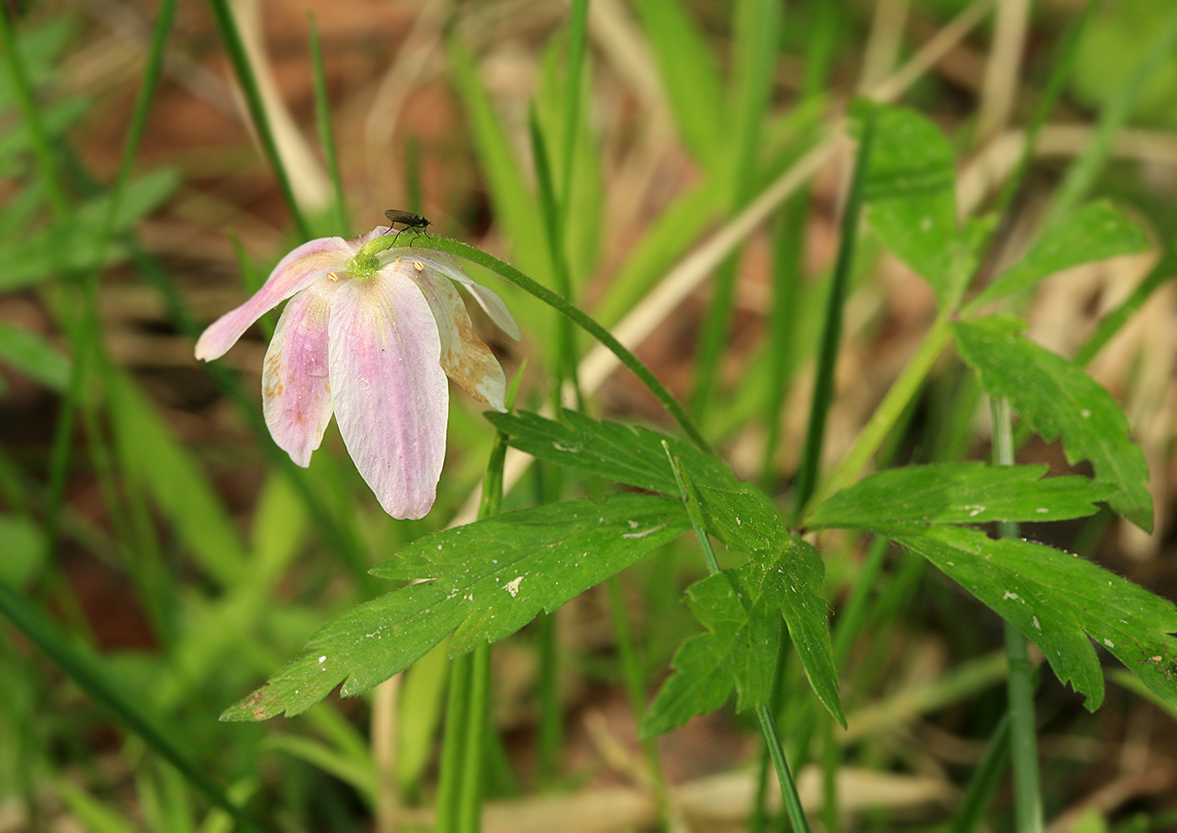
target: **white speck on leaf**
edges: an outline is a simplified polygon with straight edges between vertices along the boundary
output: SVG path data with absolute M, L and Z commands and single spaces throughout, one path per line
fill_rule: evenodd
M 638 539 L 646 537 L 665 528 L 667 524 L 663 523 L 655 527 L 652 527 L 646 530 L 623 534 L 622 539 Z
M 1003 600 L 1018 600 L 1019 596 L 1015 593 L 1009 591 L 1005 591 L 1003 596 Z
M 1103 641 L 1106 646 L 1110 649 L 1114 649 L 1116 644 L 1109 639 L 1105 638 Z
M 1037 616 L 1032 616 L 1032 622 L 1035 628 L 1040 631 L 1042 630 L 1039 620 Z
M 505 588 L 513 598 L 517 596 L 520 585 L 523 579 L 523 576 L 518 576 L 506 584 Z
M 324 655 L 318 658 L 318 663 L 321 664 L 325 662 L 328 656 Z

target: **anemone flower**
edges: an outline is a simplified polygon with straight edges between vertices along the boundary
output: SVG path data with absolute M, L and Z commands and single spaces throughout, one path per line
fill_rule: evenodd
M 448 255 L 427 249 L 393 248 L 384 226 L 353 239 L 321 238 L 302 244 L 281 260 L 262 287 L 246 302 L 207 327 L 195 347 L 196 358 L 211 362 L 226 353 L 255 321 L 288 297 L 263 362 L 262 387 L 264 418 L 274 440 L 300 466 L 307 467 L 334 412 L 348 453 L 386 512 L 396 518 L 423 518 L 434 502 L 444 456 L 448 410 L 447 375 L 473 398 L 503 412 L 506 380 L 497 359 L 474 332 L 469 315 L 452 281 L 465 286 L 496 325 L 516 340 L 521 333 L 499 295 L 475 283 Z

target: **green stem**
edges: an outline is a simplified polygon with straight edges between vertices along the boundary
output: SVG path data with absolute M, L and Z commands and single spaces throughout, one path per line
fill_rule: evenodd
M 465 742 L 468 736 L 469 712 L 468 698 L 473 665 L 473 654 L 466 654 L 452 659 L 450 670 L 445 726 L 436 808 L 435 833 L 452 833 L 458 829 L 464 770 L 463 761 Z
M 621 363 L 634 374 L 661 403 L 695 444 L 704 451 L 710 451 L 709 446 L 683 407 L 647 367 L 626 348 L 607 330 L 586 314 L 551 290 L 533 280 L 515 268 L 493 256 L 462 242 L 450 239 L 431 236 L 423 239 L 413 245 L 448 253 L 487 268 L 557 310 L 599 341 L 616 356 Z M 379 238 L 370 244 L 373 252 L 392 247 L 395 241 Z
M 949 833 L 970 833 L 980 825 L 984 812 L 996 790 L 1009 761 L 1010 747 L 1010 722 L 1008 711 L 1001 719 L 992 734 L 984 755 L 967 788 L 958 808 Z
M 627 616 L 627 610 L 616 576 L 607 580 L 605 584 L 609 599 L 611 617 L 616 637 L 623 679 L 635 722 L 640 726 L 645 710 L 645 681 Z M 670 803 L 666 780 L 655 740 L 649 737 L 640 742 L 648 765 L 652 791 L 664 824 L 669 828 L 670 814 Z
M 815 384 L 802 460 L 797 479 L 795 503 L 795 520 L 799 520 L 805 506 L 815 491 L 826 422 L 834 396 L 835 367 L 841 339 L 843 312 L 848 291 L 860 215 L 864 200 L 865 183 L 869 169 L 874 132 L 875 114 L 872 108 L 864 120 L 855 171 L 841 225 L 841 239 L 832 278 L 817 366 Z
M 461 833 L 477 833 L 480 829 L 482 801 L 489 726 L 489 711 L 491 664 L 491 644 L 482 642 L 474 650 L 471 661 L 472 669 L 468 694 L 469 704 L 463 753 L 462 782 L 457 831 Z
M 875 453 L 893 427 L 902 417 L 906 408 L 918 392 L 935 362 L 951 338 L 950 316 L 942 313 L 927 334 L 917 351 L 874 412 L 871 419 L 859 435 L 854 445 L 812 500 L 810 505 L 817 505 L 833 493 L 849 485 Z
M 761 705 L 755 710 L 772 761 L 776 770 L 784 808 L 794 830 L 798 833 L 809 833 L 809 829 L 796 786 L 790 771 L 771 711 L 767 705 Z M 670 462 L 681 497 L 685 503 L 696 537 L 699 542 L 709 573 L 713 576 L 721 571 L 703 522 L 702 513 L 698 503 L 694 498 L 692 484 L 679 459 L 673 455 L 665 441 L 663 447 Z
M 481 642 L 472 653 L 453 658 L 451 668 L 439 790 L 437 798 L 435 830 L 439 833 L 476 833 L 480 828 L 482 799 L 488 750 L 491 645 Z M 503 492 L 503 468 L 507 443 L 505 435 L 498 431 L 489 458 L 483 486 L 483 495 L 478 514 L 480 519 L 499 513 Z M 507 405 L 513 408 L 517 384 L 518 379 L 508 392 Z
M 1043 829 L 1043 814 L 1037 755 L 1033 673 L 1026 637 L 1006 621 L 1005 628 L 1006 650 L 1009 666 L 1007 685 L 1011 726 L 1011 755 L 1015 784 L 1016 829 L 1021 833 L 1040 833 Z M 994 458 L 997 465 L 1014 465 L 1014 448 L 1009 405 L 1005 399 L 994 399 L 991 404 L 994 436 Z M 1001 538 L 1017 538 L 1019 526 L 1012 522 L 1003 522 L 998 525 Z
M 537 750 L 537 781 L 543 788 L 551 787 L 558 780 L 559 758 L 562 742 L 562 718 L 558 680 L 558 658 L 555 615 L 541 612 L 536 620 L 536 634 L 538 643 L 539 667 L 537 674 L 538 701 L 540 710 Z

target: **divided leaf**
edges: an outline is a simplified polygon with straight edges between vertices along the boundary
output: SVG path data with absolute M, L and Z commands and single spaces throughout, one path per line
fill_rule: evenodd
M 709 531 L 729 546 L 756 556 L 773 556 L 789 543 L 789 532 L 780 513 L 760 490 L 737 479 L 728 467 L 715 458 L 687 444 L 647 429 L 594 420 L 572 411 L 563 411 L 560 423 L 527 411 L 513 414 L 487 413 L 485 418 L 508 437 L 511 445 L 543 461 L 579 470 L 639 488 L 679 498 L 679 491 L 666 450 L 680 461 L 698 491 Z
M 785 620 L 794 649 L 801 661 L 810 685 L 827 710 L 845 727 L 846 721 L 840 703 L 838 674 L 834 664 L 828 619 L 828 607 L 821 593 L 824 574 L 824 566 L 817 549 L 795 537 L 775 561 L 764 566 L 765 575 L 762 587 L 762 597 L 769 605 L 779 609 Z
M 1074 475 L 1042 479 L 1049 466 L 991 466 L 980 462 L 907 467 L 879 472 L 866 477 L 817 506 L 806 519 L 806 528 L 853 528 L 882 532 L 938 524 L 975 524 L 997 521 L 1037 522 L 1062 520 L 1091 515 L 1097 511 L 1094 502 L 1107 500 L 1115 489 Z
M 1095 482 L 1115 489 L 1107 499 L 1110 506 L 1149 533 L 1153 525 L 1152 500 L 1147 488 L 1148 468 L 1142 451 L 1128 439 L 1129 425 L 1120 407 L 1106 390 L 1075 365 L 1017 334 L 1022 325 L 1000 317 L 953 324 L 956 342 L 965 361 L 977 371 L 981 385 L 990 396 L 1003 397 L 1048 442 L 1061 436 L 1067 459 L 1073 464 L 1086 458 L 1094 465 Z
M 1104 682 L 1100 664 L 1088 636 L 1110 651 L 1155 694 L 1169 704 L 1177 706 L 1177 624 L 1177 606 L 1085 560 L 1036 543 L 1010 539 L 990 539 L 980 531 L 957 527 L 932 527 L 923 531 L 892 534 L 888 536 L 928 559 L 1037 644 L 1061 681 L 1068 682 L 1087 698 L 1086 707 L 1093 711 L 1103 702 Z
M 1141 227 L 1127 219 L 1124 214 L 1107 202 L 1101 201 L 1086 205 L 1069 215 L 1066 220 L 1042 236 L 1016 264 L 997 278 L 970 303 L 970 307 L 975 307 L 1029 288 L 1045 277 L 1075 266 L 1144 250 L 1148 244 L 1147 236 Z
M 680 501 L 649 495 L 622 495 L 600 504 L 577 500 L 508 513 L 420 538 L 371 571 L 382 578 L 427 579 L 346 610 L 311 638 L 305 653 L 275 674 L 263 687 L 224 712 L 222 720 L 263 720 L 281 713 L 300 714 L 325 697 L 341 681 L 344 697 L 362 693 L 407 667 L 452 632 L 451 656 L 471 650 L 478 642 L 499 640 L 527 624 L 541 609 L 549 612 L 590 587 L 614 575 L 683 532 L 690 525 Z
M 835 717 L 844 722 L 838 696 L 838 678 L 834 669 L 825 602 L 821 594 L 824 567 L 816 549 L 792 537 L 780 512 L 760 490 L 739 480 L 723 463 L 691 446 L 643 428 L 596 421 L 574 412 L 564 411 L 560 423 L 529 413 L 507 414 L 487 413 L 488 420 L 507 436 L 512 445 L 544 461 L 573 468 L 677 498 L 681 495 L 666 451 L 679 460 L 699 503 L 706 530 L 731 548 L 749 554 L 765 570 L 764 591 L 771 605 L 780 608 L 814 692 Z
M 755 562 L 748 562 L 739 569 L 722 571 L 693 584 L 687 591 L 687 603 L 693 615 L 707 628 L 707 632 L 687 639 L 679 648 L 672 662 L 673 673 L 663 685 L 643 719 L 639 734 L 643 738 L 655 737 L 685 723 L 692 717 L 716 710 L 728 699 L 733 687 L 737 690 L 737 710 L 743 712 L 766 704 L 771 693 L 780 641 L 779 617 L 776 611 L 768 606 L 759 589 L 761 570 Z
M 885 247 L 928 282 L 942 305 L 948 303 L 955 293 L 954 281 L 960 270 L 957 264 L 962 252 L 956 213 L 954 157 L 951 146 L 936 126 L 915 112 L 899 108 L 875 107 L 875 132 L 866 187 L 869 223 Z

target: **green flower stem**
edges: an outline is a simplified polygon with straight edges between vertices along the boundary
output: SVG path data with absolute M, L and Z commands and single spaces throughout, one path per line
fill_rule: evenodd
M 1007 685 L 1011 728 L 1011 752 L 1015 786 L 1016 830 L 1020 833 L 1040 833 L 1043 829 L 1043 815 L 1037 755 L 1033 670 L 1029 657 L 1027 639 L 1007 621 L 1005 627 L 1006 650 L 1009 666 Z M 998 465 L 1014 465 L 1014 449 L 1010 407 L 1005 399 L 994 399 L 991 404 L 994 439 L 994 462 Z M 1003 521 L 999 526 L 999 535 L 1004 538 L 1017 538 L 1018 524 Z
M 761 705 L 755 710 L 772 761 L 777 773 L 783 804 L 794 831 L 798 833 L 809 833 L 809 828 L 795 783 L 788 765 L 771 710 L 767 705 Z M 681 497 L 684 502 L 710 574 L 715 575 L 721 571 L 704 524 L 699 504 L 693 497 L 693 491 L 689 476 L 683 468 L 679 459 L 671 454 L 669 446 L 663 441 L 663 447 L 670 462 Z
M 420 238 L 414 245 L 448 253 L 487 268 L 557 310 L 599 341 L 647 387 L 672 416 L 696 446 L 705 451 L 710 451 L 709 446 L 683 407 L 648 368 L 603 327 L 586 314 L 551 290 L 533 280 L 515 268 L 493 256 L 466 244 L 451 239 L 430 236 Z M 395 239 L 380 237 L 365 246 L 370 254 L 395 246 Z

